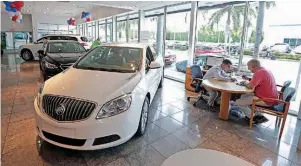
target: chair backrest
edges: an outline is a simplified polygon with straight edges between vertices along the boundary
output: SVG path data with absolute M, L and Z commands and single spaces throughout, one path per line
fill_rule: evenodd
M 193 80 L 195 78 L 203 78 L 203 73 L 202 75 L 201 67 L 198 65 L 193 65 L 190 67 Z
M 289 81 L 285 81 L 281 89 L 281 92 L 284 92 L 286 88 L 288 88 L 291 84 L 293 82 Z
M 282 100 L 288 102 L 290 102 L 295 94 L 296 92 L 295 88 L 289 87 L 287 87 L 284 91 L 283 93 Z M 274 109 L 280 112 L 285 112 L 285 105 L 286 104 L 282 103 L 280 104 L 279 104 L 275 106 L 274 105 Z

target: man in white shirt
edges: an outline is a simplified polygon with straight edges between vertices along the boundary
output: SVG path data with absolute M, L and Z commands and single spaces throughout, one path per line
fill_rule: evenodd
M 203 78 L 203 80 L 207 79 L 212 78 L 223 81 L 235 81 L 235 79 L 232 79 L 226 72 L 230 70 L 232 66 L 232 62 L 230 60 L 226 59 L 224 59 L 221 65 L 214 66 L 207 71 Z M 209 95 L 208 103 L 207 103 L 210 110 L 214 105 L 214 103 L 217 99 L 219 95 L 217 91 L 208 87 L 204 86 L 207 91 L 208 91 Z

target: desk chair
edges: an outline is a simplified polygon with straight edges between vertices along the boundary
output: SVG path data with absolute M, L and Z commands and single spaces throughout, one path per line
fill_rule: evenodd
M 268 99 L 268 98 L 253 100 L 252 105 L 252 110 L 250 120 L 250 128 L 252 128 L 253 117 L 254 117 L 255 112 L 262 112 L 268 114 L 273 115 L 280 118 L 279 123 L 280 125 L 281 119 L 283 119 L 282 124 L 280 130 L 279 139 L 281 139 L 282 134 L 286 120 L 287 115 L 289 110 L 290 102 L 294 95 L 295 95 L 296 91 L 294 88 L 290 87 L 289 87 L 285 89 L 282 96 L 282 99 Z M 257 104 L 255 103 L 261 101 L 277 101 L 278 103 L 278 105 L 272 106 L 265 106 L 255 105 Z
M 190 68 L 192 76 L 192 80 L 190 84 L 195 90 L 194 91 L 195 93 L 199 93 L 201 95 L 195 96 L 188 96 L 187 99 L 189 102 L 191 98 L 197 99 L 198 102 L 201 98 L 202 100 L 202 94 L 204 94 L 206 93 L 206 89 L 202 86 L 201 87 L 203 79 L 203 74 L 200 66 L 198 65 L 192 65 Z M 196 102 L 195 103 L 194 101 L 193 106 L 196 106 Z

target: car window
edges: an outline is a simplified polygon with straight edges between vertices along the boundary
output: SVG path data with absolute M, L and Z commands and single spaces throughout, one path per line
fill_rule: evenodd
M 95 48 L 80 60 L 78 62 L 74 67 L 80 69 L 95 70 L 106 71 L 119 72 L 123 72 L 130 73 L 135 72 L 140 68 L 141 58 L 141 49 L 139 48 L 117 47 L 115 46 L 100 46 L 96 48 Z
M 152 50 L 149 48 L 151 47 L 147 47 L 147 54 L 146 54 L 148 59 L 151 61 L 154 61 L 154 56 L 153 58 Z
M 49 43 L 48 46 L 47 52 L 50 53 L 81 53 L 86 51 L 84 47 L 78 43 L 74 42 L 57 42 L 53 43 Z
M 63 40 L 62 37 L 63 36 L 50 36 L 49 40 Z
M 77 41 L 79 40 L 75 37 L 66 36 L 65 35 L 64 40 L 68 40 Z
M 88 38 L 86 37 L 80 37 L 80 39 L 84 42 L 89 42 Z
M 38 38 L 37 43 L 43 43 L 43 42 L 46 38 L 47 37 L 43 37 L 39 39 Z

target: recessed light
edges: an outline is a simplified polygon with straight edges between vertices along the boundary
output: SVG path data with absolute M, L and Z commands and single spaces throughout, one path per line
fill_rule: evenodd
M 30 12 L 28 9 L 26 12 Z
M 67 11 L 66 8 L 65 11 Z
M 46 12 L 43 13 L 46 14 Z
M 71 4 L 74 6 L 75 6 L 75 4 Z
M 47 7 L 47 11 L 48 10 L 51 8 Z

